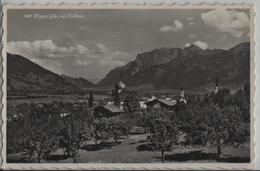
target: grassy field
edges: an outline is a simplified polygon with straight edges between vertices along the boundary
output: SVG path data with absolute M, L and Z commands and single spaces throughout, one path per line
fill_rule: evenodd
M 17 99 L 13 99 L 7 100 L 8 105 L 15 105 L 27 103 L 51 103 L 55 101 L 73 102 L 78 101 L 86 101 L 87 103 L 88 96 L 84 96 L 70 95 L 48 95 L 50 96 L 35 98 L 29 98 Z M 97 100 L 101 100 L 107 97 L 104 95 L 94 95 L 94 99 Z
M 93 148 L 81 149 L 78 154 L 80 164 L 81 163 L 161 163 L 160 152 L 156 152 L 146 146 L 147 143 L 146 140 L 147 135 L 143 134 L 144 135 L 131 135 L 122 139 L 120 144 L 116 144 L 112 143 L 104 148 L 102 149 Z M 249 162 L 249 148 L 245 146 L 238 148 L 233 148 L 229 147 L 224 149 L 221 158 L 216 159 L 214 154 L 215 150 L 214 148 L 206 147 L 201 148 L 197 147 L 185 147 L 177 146 L 172 152 L 168 152 L 165 157 L 166 162 Z M 64 159 L 58 158 L 60 159 L 44 161 L 42 162 L 54 162 L 71 163 L 73 158 L 68 158 Z
M 35 103 L 33 104 L 44 103 L 52 103 L 56 101 L 57 102 L 61 102 L 61 101 L 66 103 L 67 102 L 73 103 L 76 102 L 83 102 L 88 103 L 88 95 L 86 96 L 68 95 L 46 95 L 45 97 L 27 98 L 18 98 L 8 99 L 7 102 L 7 113 L 8 115 L 12 114 L 11 115 L 15 113 L 15 109 L 17 105 Z M 94 98 L 96 102 L 97 102 L 106 98 L 106 96 L 104 95 L 94 95 Z

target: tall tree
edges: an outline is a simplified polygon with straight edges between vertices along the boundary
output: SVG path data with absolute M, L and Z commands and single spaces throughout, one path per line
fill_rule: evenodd
M 90 139 L 91 135 L 90 129 L 91 126 L 87 119 L 89 110 L 83 106 L 80 106 L 75 104 L 71 106 L 70 105 L 68 115 L 67 115 L 63 118 L 62 119 L 62 123 L 60 131 L 60 143 L 61 147 L 65 147 L 69 155 L 73 156 L 73 163 L 77 163 L 78 161 L 78 151 L 82 145 L 86 140 Z
M 40 163 L 42 156 L 47 153 L 51 151 L 54 143 L 56 142 L 56 138 L 55 133 L 56 129 L 54 129 L 55 126 L 57 121 L 58 111 L 59 110 L 57 105 L 55 104 L 48 105 L 38 104 L 36 105 L 31 103 L 29 111 L 25 114 L 24 119 L 23 131 L 24 141 L 24 147 L 29 155 L 28 160 L 36 154 L 37 158 L 37 162 Z
M 93 95 L 93 91 L 91 91 L 89 92 L 88 105 L 89 107 L 93 107 L 93 102 L 94 100 Z
M 249 130 L 246 123 L 242 120 L 239 108 L 238 106 L 234 105 L 225 106 L 224 108 L 221 108 L 217 105 L 212 104 L 214 105 L 211 105 L 206 115 L 207 118 L 205 120 L 207 127 L 208 133 L 206 138 L 212 145 L 216 147 L 216 153 L 219 158 L 221 154 L 223 147 L 230 145 L 237 147 L 238 144 L 241 144 L 246 142 L 249 138 Z
M 120 96 L 118 90 L 115 90 L 114 93 L 114 105 L 119 106 L 120 106 Z
M 163 164 L 165 161 L 165 152 L 167 151 L 171 151 L 173 147 L 174 144 L 177 143 L 177 133 L 178 135 L 177 127 L 174 122 L 168 121 L 170 120 L 157 119 L 153 122 L 151 130 L 152 134 L 150 138 L 151 141 L 153 145 L 157 150 L 161 151 L 161 160 Z

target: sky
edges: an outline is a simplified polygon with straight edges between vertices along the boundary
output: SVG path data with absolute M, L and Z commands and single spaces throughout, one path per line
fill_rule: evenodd
M 7 15 L 7 48 L 8 52 L 21 55 L 46 68 L 56 73 L 76 77 L 82 77 L 94 82 L 98 82 L 111 70 L 116 67 L 124 65 L 136 57 L 140 53 L 158 48 L 167 47 L 178 47 L 182 48 L 195 44 L 203 49 L 228 49 L 241 42 L 250 41 L 250 19 L 249 10 L 243 9 L 224 9 L 221 8 L 217 9 L 131 9 L 80 9 L 76 10 L 46 9 L 29 10 L 23 9 L 9 9 Z

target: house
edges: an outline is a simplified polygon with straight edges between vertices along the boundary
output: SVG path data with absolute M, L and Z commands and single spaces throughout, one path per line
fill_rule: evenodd
M 129 134 L 142 134 L 146 133 L 146 131 L 144 127 L 137 126 L 133 126 L 129 132 Z
M 142 109 L 146 109 L 147 107 L 146 103 L 144 102 L 146 101 L 139 101 L 140 108 Z
M 152 95 L 146 100 L 151 101 L 152 101 L 156 99 L 156 97 Z
M 112 104 L 105 104 L 107 105 L 96 106 L 98 107 L 94 108 L 94 113 L 95 117 L 101 118 L 102 117 L 113 117 L 118 115 L 124 112 L 122 109 L 119 109 L 121 108 Z
M 120 104 L 119 108 L 122 110 L 124 110 L 124 105 L 125 103 L 124 102 L 120 102 Z
M 118 107 L 123 110 L 124 108 L 124 102 L 120 102 L 120 105 Z M 114 105 L 114 102 L 112 101 L 108 101 L 107 104 L 110 105 Z
M 60 117 L 63 118 L 67 116 L 71 115 L 71 113 L 60 113 Z
M 108 101 L 107 104 L 109 105 L 113 105 L 115 103 L 112 101 Z
M 176 100 L 172 100 L 160 99 L 156 99 L 146 102 L 147 108 L 148 111 L 152 109 L 153 108 L 161 109 L 172 110 L 174 109 L 177 102 Z

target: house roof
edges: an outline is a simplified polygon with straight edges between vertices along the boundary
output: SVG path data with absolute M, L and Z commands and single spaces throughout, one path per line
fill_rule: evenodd
M 172 101 L 164 99 L 158 99 L 158 101 L 165 104 L 169 106 L 173 106 L 176 105 L 176 101 Z
M 158 102 L 171 107 L 176 105 L 176 101 L 174 100 L 172 101 L 164 99 L 155 99 L 146 103 L 147 104 L 152 103 L 156 101 L 158 101 Z
M 116 106 L 111 104 L 107 104 L 102 106 L 100 106 L 106 109 L 107 110 L 108 110 L 113 113 L 119 113 L 123 112 L 123 110 Z

